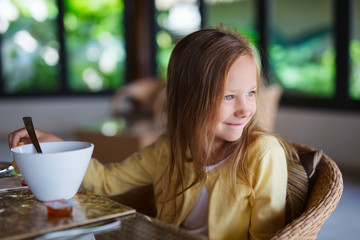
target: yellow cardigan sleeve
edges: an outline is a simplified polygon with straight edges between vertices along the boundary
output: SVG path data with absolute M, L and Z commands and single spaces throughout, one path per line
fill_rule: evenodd
M 164 137 L 160 137 L 157 141 L 141 150 L 140 152 L 132 154 L 132 155 L 123 161 L 109 164 L 105 166 L 95 159 L 91 159 L 90 163 L 82 183 L 81 187 L 100 195 L 113 195 L 120 194 L 137 187 L 152 184 L 159 179 L 165 164 L 158 162 L 162 159 L 164 159 L 164 154 L 166 154 L 166 147 L 164 147 L 166 139 Z
M 285 220 L 286 191 L 287 187 L 287 163 L 284 150 L 275 138 L 271 137 L 266 137 L 260 145 L 262 146 L 266 146 L 264 152 L 254 150 L 250 156 L 252 160 L 254 158 L 253 183 L 254 196 L 250 200 L 252 208 L 249 230 L 249 239 L 268 239 L 284 226 Z

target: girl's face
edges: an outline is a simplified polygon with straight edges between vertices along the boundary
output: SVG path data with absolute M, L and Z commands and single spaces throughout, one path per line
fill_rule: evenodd
M 256 66 L 253 59 L 249 56 L 240 56 L 231 67 L 226 80 L 227 82 L 225 90 L 225 95 L 222 101 L 219 112 L 216 119 L 215 138 L 215 146 L 221 146 L 225 141 L 230 142 L 238 140 L 241 136 L 244 128 L 248 122 L 249 122 L 256 111 L 256 100 L 255 95 L 257 88 L 257 75 Z

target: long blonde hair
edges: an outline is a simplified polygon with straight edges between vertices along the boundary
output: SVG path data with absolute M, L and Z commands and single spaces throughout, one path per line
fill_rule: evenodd
M 225 89 L 227 75 L 233 63 L 241 56 L 249 56 L 253 58 L 257 66 L 257 79 L 258 89 L 256 95 L 256 100 L 261 92 L 262 80 L 259 60 L 253 46 L 246 37 L 236 32 L 221 27 L 216 29 L 206 29 L 195 32 L 182 39 L 173 50 L 168 67 L 167 78 L 167 133 L 169 138 L 170 162 L 165 175 L 165 179 L 163 187 L 165 200 L 173 200 L 175 212 L 177 208 L 175 198 L 197 182 L 204 176 L 203 168 L 210 155 L 214 139 L 215 119 L 222 101 Z M 231 183 L 234 187 L 236 179 L 239 175 L 250 185 L 246 169 L 246 155 L 248 146 L 256 139 L 258 135 L 266 132 L 256 125 L 256 112 L 251 121 L 247 124 L 240 139 L 227 145 L 234 153 L 230 160 L 232 165 L 230 175 Z M 184 179 L 186 179 L 185 163 L 188 159 L 187 154 L 190 150 L 196 177 L 190 185 L 184 187 Z M 176 177 L 175 183 L 171 183 L 174 178 L 174 173 Z

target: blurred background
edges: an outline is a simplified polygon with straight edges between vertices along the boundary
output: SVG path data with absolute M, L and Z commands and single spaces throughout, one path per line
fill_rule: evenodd
M 201 28 L 214 27 L 224 24 L 248 36 L 257 48 L 262 61 L 265 79 L 271 85 L 281 86 L 281 96 L 274 111 L 275 115 L 273 130 L 288 141 L 300 143 L 322 150 L 336 162 L 342 171 L 345 180 L 343 197 L 338 207 L 325 224 L 317 239 L 356 239 L 360 232 L 360 186 L 360 64 L 360 0 L 139 0 L 0 0 L 0 139 L 1 161 L 12 161 L 7 144 L 7 133 L 23 126 L 22 116 L 32 116 L 35 126 L 54 133 L 66 139 L 88 139 L 97 143 L 95 148 L 102 149 L 102 145 L 111 145 L 115 140 L 118 145 L 129 143 L 128 139 L 120 139 L 133 125 L 131 121 L 135 118 L 123 118 L 117 108 L 125 109 L 132 108 L 136 112 L 138 106 L 131 101 L 120 101 L 119 90 L 142 79 L 150 77 L 166 84 L 166 68 L 173 47 L 182 37 Z M 130 135 L 138 140 L 129 151 L 134 151 L 150 142 L 157 133 L 147 124 L 138 124 L 138 131 L 132 130 Z M 144 118 L 150 116 L 143 112 L 139 115 Z

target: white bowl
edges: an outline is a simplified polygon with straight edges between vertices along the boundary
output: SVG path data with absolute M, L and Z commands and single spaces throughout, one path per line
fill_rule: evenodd
M 37 199 L 41 201 L 48 201 L 62 199 L 69 199 L 75 196 L 79 188 L 87 169 L 89 162 L 91 158 L 94 146 L 92 143 L 76 141 L 61 141 L 59 142 L 52 142 L 40 143 L 41 148 L 43 153 L 37 153 L 33 145 L 29 144 L 16 147 L 11 149 L 15 162 L 19 169 L 19 170 L 30 189 Z

